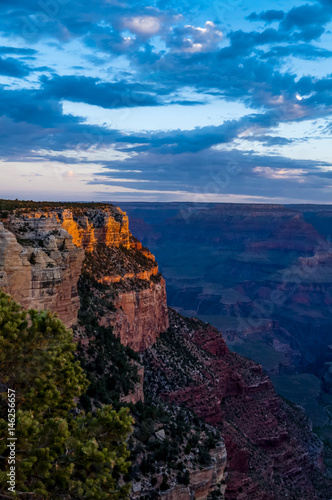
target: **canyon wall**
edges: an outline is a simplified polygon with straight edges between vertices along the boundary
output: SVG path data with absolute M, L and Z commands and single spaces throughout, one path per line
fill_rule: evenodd
M 322 456 L 323 444 L 311 431 L 311 424 L 301 409 L 285 402 L 276 394 L 270 380 L 263 371 L 261 366 L 228 350 L 220 332 L 207 324 L 195 319 L 187 319 L 170 309 L 170 327 L 167 333 L 162 334 L 158 342 L 144 353 L 145 387 L 149 394 L 158 395 L 165 401 L 177 405 L 184 405 L 194 411 L 196 415 L 220 430 L 225 442 L 227 450 L 229 473 L 225 498 L 229 500 L 247 499 L 258 500 L 278 500 L 282 498 L 308 500 L 325 497 L 328 487 L 321 497 L 317 495 L 315 480 L 322 481 Z
M 80 305 L 77 289 L 77 283 L 81 273 L 89 275 L 98 294 L 98 284 L 108 287 L 108 291 L 113 300 L 113 308 L 99 320 L 105 326 L 110 326 L 123 343 L 137 351 L 141 351 L 153 344 L 160 332 L 168 328 L 165 282 L 159 274 L 157 264 L 153 255 L 133 238 L 129 230 L 128 216 L 118 208 L 110 205 L 99 208 L 80 208 L 73 205 L 72 209 L 60 207 L 46 207 L 35 210 L 20 209 L 6 215 L 0 227 L 0 286 L 26 308 L 47 309 L 57 312 L 66 325 L 70 327 L 77 322 L 77 316 Z M 82 268 L 85 254 L 86 262 Z
M 20 235 L 20 228 L 24 229 L 25 239 L 17 237 L 0 222 L 0 287 L 6 292 L 10 294 L 25 308 L 47 309 L 57 312 L 68 328 L 77 321 L 77 315 L 80 305 L 79 297 L 77 291 L 77 284 L 81 271 L 84 255 L 84 251 L 78 248 L 73 244 L 71 236 L 53 220 L 39 219 L 36 225 L 34 221 L 23 221 L 21 226 L 15 219 L 15 228 Z
M 114 303 L 117 310 L 114 316 L 102 317 L 101 324 L 113 326 L 114 330 L 123 344 L 130 347 L 134 350 L 140 352 L 144 351 L 149 346 L 153 345 L 160 333 L 166 330 L 168 326 L 168 314 L 166 304 L 166 300 L 165 281 L 161 278 L 159 283 L 151 283 L 149 288 L 128 292 L 119 293 Z
M 141 351 L 152 345 L 160 333 L 168 328 L 168 320 L 166 298 L 165 282 L 158 272 L 158 266 L 153 255 L 133 238 L 129 230 L 128 216 L 118 208 L 111 207 L 102 211 L 98 210 L 85 210 L 84 215 L 74 216 L 72 211 L 66 210 L 62 213 L 61 220 L 62 225 L 71 235 L 75 244 L 85 249 L 89 254 L 84 265 L 82 272 L 90 277 L 92 281 L 108 287 L 108 294 L 114 294 L 113 305 L 115 309 L 100 316 L 100 324 L 106 327 L 111 326 L 114 332 L 120 339 L 122 343 L 136 351 Z M 98 294 L 98 285 L 95 292 Z

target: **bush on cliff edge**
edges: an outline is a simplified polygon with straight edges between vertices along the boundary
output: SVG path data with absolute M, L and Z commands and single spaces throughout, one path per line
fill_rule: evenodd
M 66 499 L 78 498 L 95 499 L 120 499 L 128 497 L 130 484 L 119 485 L 120 475 L 126 473 L 130 464 L 128 460 L 129 454 L 126 443 L 133 421 L 126 408 L 122 408 L 117 412 L 110 406 L 105 406 L 92 414 L 77 411 L 75 402 L 88 386 L 87 378 L 78 361 L 74 360 L 75 345 L 71 333 L 55 315 L 49 312 L 25 311 L 9 296 L 0 291 L 0 490 L 0 497 Z M 8 492 L 8 447 L 7 388 L 16 390 L 16 486 L 15 493 Z

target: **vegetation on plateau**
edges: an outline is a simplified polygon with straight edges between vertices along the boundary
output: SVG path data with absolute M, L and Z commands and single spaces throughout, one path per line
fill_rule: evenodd
M 93 202 L 89 203 L 71 202 L 38 202 L 31 200 L 10 200 L 0 199 L 0 219 L 5 217 L 14 211 L 33 212 L 40 210 L 47 212 L 52 211 L 59 209 L 69 209 L 76 213 L 82 213 L 86 210 L 91 209 L 98 209 L 102 210 L 112 207 L 113 205 L 106 203 L 97 203 Z

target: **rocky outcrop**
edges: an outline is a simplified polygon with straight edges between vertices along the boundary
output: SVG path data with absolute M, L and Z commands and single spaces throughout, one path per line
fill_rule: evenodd
M 134 350 L 140 352 L 153 345 L 160 333 L 166 330 L 168 326 L 168 314 L 166 300 L 165 281 L 161 278 L 158 283 L 151 282 L 147 288 L 135 290 L 128 292 L 119 292 L 114 301 L 116 311 L 103 316 L 99 322 L 104 326 L 112 326 L 115 333 L 120 339 L 123 344 L 130 347 Z
M 83 271 L 92 281 L 91 286 L 96 283 L 107 286 L 112 305 L 108 313 L 104 313 L 100 319 L 102 325 L 110 326 L 123 343 L 137 351 L 141 351 L 153 344 L 160 332 L 168 328 L 165 282 L 159 274 L 157 264 L 153 255 L 131 236 L 127 214 L 112 204 L 97 208 L 88 204 L 82 206 L 73 204 L 71 208 L 60 206 L 42 206 L 34 210 L 21 208 L 7 215 L 2 228 L 0 246 L 0 285 L 26 308 L 49 309 L 56 311 L 67 326 L 71 326 L 76 322 L 79 308 L 79 299 L 77 291 L 77 282 L 81 272 L 84 255 L 86 255 Z
M 159 498 L 163 500 L 193 500 L 206 500 L 213 491 L 219 492 L 219 498 L 224 498 L 224 494 L 226 489 L 225 478 L 226 476 L 225 471 L 227 463 L 227 453 L 224 443 L 220 443 L 215 449 L 210 451 L 212 459 L 213 465 L 195 470 L 190 473 L 190 484 L 186 487 L 178 485 L 163 493 L 159 493 Z
M 109 286 L 109 294 L 115 293 L 113 304 L 116 310 L 112 310 L 100 317 L 100 325 L 112 327 L 115 334 L 120 338 L 122 343 L 136 351 L 142 351 L 153 344 L 160 333 L 168 328 L 168 314 L 167 309 L 165 283 L 162 277 L 158 275 L 158 266 L 153 255 L 136 240 L 132 236 L 129 230 L 128 216 L 118 208 L 112 207 L 103 210 L 91 209 L 85 209 L 81 215 L 65 209 L 60 216 L 63 226 L 73 237 L 73 241 L 88 252 L 83 272 L 88 274 L 94 280 L 101 284 Z
M 18 238 L 0 222 L 0 286 L 5 292 L 10 293 L 24 308 L 48 309 L 58 313 L 68 328 L 77 321 L 77 315 L 79 308 L 79 299 L 77 291 L 77 282 L 79 278 L 84 257 L 84 251 L 78 248 L 73 244 L 71 236 L 54 220 L 41 219 L 31 221 L 23 219 L 13 220 L 12 229 L 26 238 Z
M 59 215 L 62 225 L 73 237 L 73 240 L 76 245 L 89 251 L 93 251 L 98 244 L 104 244 L 110 247 L 113 246 L 117 247 L 122 245 L 129 249 L 130 244 L 129 241 L 130 236 L 128 216 L 117 207 L 110 206 L 102 210 L 98 209 L 86 209 L 76 213 L 68 209 L 62 211 Z

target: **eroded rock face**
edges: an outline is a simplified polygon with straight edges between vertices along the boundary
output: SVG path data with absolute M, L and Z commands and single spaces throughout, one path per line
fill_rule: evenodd
M 31 220 L 23 218 L 13 219 L 7 225 L 12 231 L 5 229 L 4 224 L 0 222 L 0 287 L 7 293 L 11 294 L 24 308 L 47 309 L 57 312 L 67 327 L 72 326 L 77 320 L 77 315 L 79 308 L 79 299 L 77 291 L 77 282 L 80 274 L 85 252 L 77 247 L 72 243 L 72 238 L 55 219 L 49 220 L 45 219 Z M 19 239 L 18 234 L 26 236 Z
M 170 488 L 169 490 L 161 494 L 155 493 L 161 500 L 206 500 L 213 491 L 218 491 L 220 499 L 224 499 L 224 495 L 226 486 L 220 484 L 225 482 L 225 471 L 227 463 L 227 456 L 226 447 L 222 441 L 215 450 L 211 450 L 210 452 L 212 459 L 212 465 L 208 467 L 198 469 L 190 472 L 190 484 L 186 487 L 178 485 Z M 132 495 L 132 498 L 139 498 L 139 496 Z
M 74 243 L 78 246 L 92 252 L 96 248 L 97 244 L 104 244 L 108 246 L 118 246 L 123 245 L 128 249 L 130 245 L 129 240 L 130 236 L 128 216 L 117 207 L 110 207 L 102 210 L 98 209 L 88 209 L 84 210 L 80 213 L 76 214 L 71 210 L 64 210 L 59 214 L 61 221 L 63 227 L 72 235 Z
M 116 335 L 118 335 L 122 344 L 130 347 L 137 352 L 141 352 L 153 345 L 160 333 L 166 330 L 168 326 L 168 314 L 166 300 L 165 281 L 161 278 L 159 283 L 155 283 L 151 282 L 148 288 L 119 293 L 114 302 L 116 308 L 115 312 L 102 317 L 100 322 L 104 326 L 112 326 Z
M 101 324 L 112 327 L 115 334 L 121 339 L 122 343 L 137 351 L 141 351 L 153 344 L 160 333 L 168 328 L 165 282 L 158 273 L 158 267 L 152 254 L 133 238 L 129 230 L 128 216 L 122 210 L 111 205 L 100 208 L 94 208 L 90 206 L 78 207 L 73 204 L 73 209 L 58 207 L 40 209 L 35 211 L 22 209 L 10 214 L 1 226 L 0 255 L 0 286 L 26 308 L 49 309 L 55 311 L 68 327 L 76 323 L 79 306 L 79 299 L 77 291 L 77 282 L 81 272 L 85 254 L 87 258 L 83 272 L 88 274 L 92 281 L 108 286 L 108 294 L 112 297 L 113 307 L 101 317 Z
M 117 311 L 103 312 L 100 318 L 100 325 L 112 327 L 115 334 L 120 338 L 122 343 L 136 351 L 141 351 L 152 345 L 161 332 L 167 329 L 168 323 L 165 283 L 161 277 L 155 279 L 158 274 L 158 267 L 153 255 L 138 242 L 134 240 L 129 230 L 128 216 L 118 208 L 111 207 L 104 210 L 84 210 L 82 214 L 75 215 L 71 210 L 64 210 L 59 217 L 63 227 L 72 235 L 74 243 L 87 251 L 87 258 L 83 271 L 100 284 L 109 286 L 109 294 L 115 293 L 113 304 Z
M 260 500 L 277 500 L 285 498 L 313 500 L 319 498 L 314 483 L 314 478 L 320 477 L 321 471 L 322 443 L 311 431 L 311 425 L 303 411 L 296 407 L 287 404 L 275 393 L 271 381 L 264 373 L 261 366 L 228 350 L 220 332 L 208 325 L 194 319 L 185 319 L 170 309 L 170 330 L 163 334 L 156 344 L 144 353 L 145 379 L 145 388 L 151 395 L 159 395 L 164 401 L 178 405 L 184 405 L 194 411 L 198 416 L 219 429 L 225 441 L 228 456 L 229 476 L 225 497 L 229 500 L 247 499 Z

